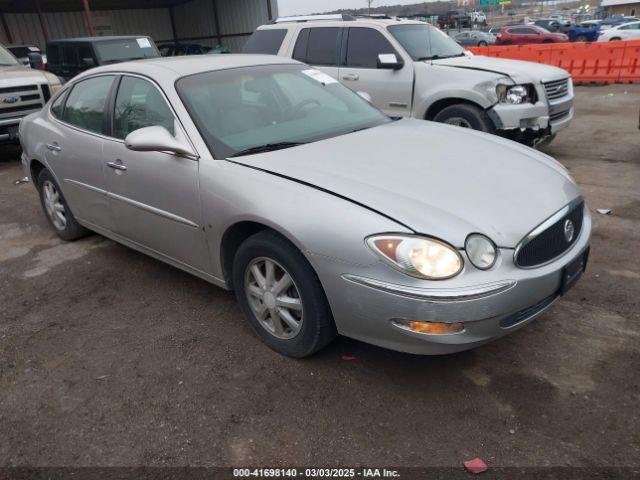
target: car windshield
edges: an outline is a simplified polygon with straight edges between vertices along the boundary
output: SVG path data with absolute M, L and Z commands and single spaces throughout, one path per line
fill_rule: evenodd
M 0 47 L 0 65 L 8 66 L 11 65 L 18 65 L 19 63 L 16 59 L 8 50 L 1 46 Z
M 411 24 L 409 25 L 396 25 L 388 27 L 389 32 L 397 39 L 414 61 L 455 57 L 464 55 L 464 49 L 445 33 L 440 30 L 428 25 Z
M 218 159 L 288 147 L 333 137 L 380 125 L 391 121 L 387 116 L 331 77 L 307 66 L 295 65 L 268 65 L 207 72 L 184 77 L 177 82 L 177 89 L 180 96 L 203 137 Z
M 142 38 L 122 39 L 95 42 L 95 50 L 99 59 L 100 64 L 112 63 L 138 59 L 159 57 L 160 55 L 155 45 L 147 37 L 140 37 Z

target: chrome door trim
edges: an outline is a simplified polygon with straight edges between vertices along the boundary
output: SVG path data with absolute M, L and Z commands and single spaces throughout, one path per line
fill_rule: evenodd
M 176 215 L 161 209 L 156 208 L 151 206 L 107 191 L 85 183 L 70 179 L 64 179 L 64 182 L 88 189 L 94 192 L 105 195 L 106 197 L 126 203 L 140 209 L 176 222 L 193 228 L 200 228 L 199 225 L 185 218 Z

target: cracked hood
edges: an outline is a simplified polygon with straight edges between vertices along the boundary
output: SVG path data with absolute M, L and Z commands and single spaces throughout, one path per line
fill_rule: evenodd
M 477 55 L 451 58 L 431 61 L 435 65 L 446 66 L 486 71 L 508 76 L 512 78 L 516 83 L 527 82 L 536 82 L 540 81 L 545 82 L 565 78 L 569 76 L 568 72 L 559 68 L 547 65 L 530 62 Z
M 235 162 L 261 169 L 315 186 L 357 202 L 386 215 L 419 233 L 436 236 L 461 248 L 468 233 L 479 232 L 486 234 L 502 247 L 513 248 L 525 234 L 579 195 L 577 188 L 561 165 L 546 155 L 495 136 L 441 124 L 411 119 L 405 119 L 370 129 L 284 150 L 235 158 Z

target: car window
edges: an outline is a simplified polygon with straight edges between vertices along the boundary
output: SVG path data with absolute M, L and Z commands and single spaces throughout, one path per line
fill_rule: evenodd
M 66 93 L 63 93 L 55 100 L 51 107 L 51 111 L 54 116 L 59 119 L 63 119 L 62 118 L 64 103 L 66 97 Z
M 423 59 L 456 57 L 464 55 L 464 49 L 454 40 L 442 31 L 429 25 L 423 24 L 410 24 L 408 25 L 396 25 L 387 27 L 389 31 L 404 48 L 409 55 L 416 61 Z
M 75 47 L 71 46 L 62 46 L 62 63 L 66 65 L 77 65 L 78 63 L 77 51 Z
M 250 148 L 284 142 L 308 143 L 387 123 L 390 119 L 356 94 L 326 74 L 305 65 L 267 65 L 206 72 L 182 78 L 177 83 L 178 92 L 203 137 L 217 158 L 225 158 Z
M 94 42 L 94 48 L 98 57 L 100 64 L 119 62 L 138 59 L 159 57 L 160 55 L 153 41 L 146 37 L 138 38 L 122 38 L 114 40 L 102 40 Z
M 396 53 L 396 51 L 385 37 L 381 33 L 374 29 L 370 28 L 349 28 L 346 64 L 348 67 L 376 69 L 378 65 L 378 55 Z
M 297 45 L 294 54 L 294 58 L 303 61 L 312 65 L 327 66 L 335 66 L 339 65 L 339 56 L 342 28 L 338 27 L 320 27 L 305 30 L 309 30 L 306 34 L 309 38 L 304 38 L 302 31 L 297 43 L 306 42 L 305 52 Z
M 81 62 L 84 59 L 91 59 L 95 61 L 92 49 L 89 45 L 80 45 L 78 48 L 78 56 Z
M 68 123 L 82 129 L 90 131 L 95 133 L 106 134 L 105 115 L 105 108 L 110 89 L 113 82 L 114 76 L 110 75 L 91 78 L 77 83 L 70 92 L 63 113 L 63 120 Z
M 248 40 L 244 47 L 243 52 L 253 54 L 264 54 L 277 55 L 287 32 L 287 29 L 267 29 L 263 30 L 256 30 Z
M 137 77 L 124 76 L 121 81 L 116 98 L 113 120 L 113 137 L 123 139 L 130 133 L 141 128 L 152 126 L 161 126 L 165 128 L 173 135 L 175 134 L 174 125 L 174 116 L 165 99 L 157 87 L 148 81 Z

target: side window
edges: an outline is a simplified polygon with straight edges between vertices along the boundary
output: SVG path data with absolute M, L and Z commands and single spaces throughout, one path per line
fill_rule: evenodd
M 378 64 L 378 54 L 385 54 L 396 53 L 394 49 L 386 38 L 381 33 L 374 29 L 370 28 L 349 28 L 346 65 L 350 67 L 376 69 Z
M 114 76 L 100 76 L 81 81 L 75 85 L 69 94 L 63 113 L 63 120 L 79 128 L 93 132 L 107 135 L 105 123 L 105 107 Z
M 310 29 L 306 28 L 300 31 L 293 53 L 293 59 L 303 62 L 306 62 L 306 58 L 308 45 L 308 41 Z
M 253 54 L 264 54 L 277 55 L 287 32 L 287 29 L 266 29 L 262 30 L 256 30 L 251 36 L 244 46 L 243 52 Z
M 113 120 L 113 137 L 123 139 L 130 133 L 141 128 L 152 126 L 161 126 L 165 128 L 173 135 L 175 134 L 174 123 L 174 117 L 162 94 L 155 85 L 141 78 L 124 76 L 118 89 Z
M 342 27 L 319 27 L 310 29 L 306 57 L 306 62 L 311 65 L 326 66 L 339 66 L 339 56 Z
M 51 112 L 56 118 L 61 119 L 62 119 L 63 110 L 64 106 L 65 99 L 68 95 L 65 93 L 63 93 L 55 100 L 51 107 Z
M 62 64 L 67 65 L 78 65 L 77 51 L 75 47 L 71 46 L 64 45 L 62 48 Z
M 90 59 L 94 61 L 95 64 L 95 60 L 93 57 L 93 53 L 91 47 L 87 45 L 80 45 L 78 49 L 78 55 L 81 62 L 85 59 Z

